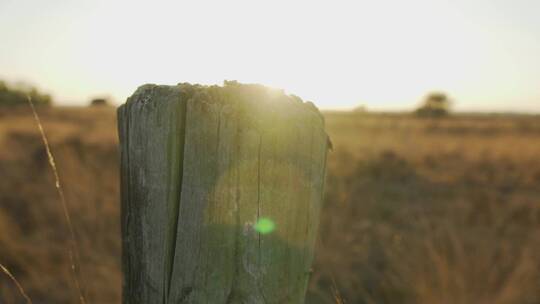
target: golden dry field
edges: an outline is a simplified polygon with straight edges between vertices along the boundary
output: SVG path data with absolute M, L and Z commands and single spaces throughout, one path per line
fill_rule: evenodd
M 317 255 L 306 303 L 479 304 L 540 304 L 540 116 L 458 115 L 438 119 L 418 118 L 411 115 L 326 112 L 326 125 L 335 149 L 329 155 L 325 205 L 322 214 Z M 35 303 L 77 303 L 77 295 L 71 274 L 68 248 L 69 233 L 39 133 L 28 107 L 0 109 L 0 263 L 9 268 Z M 115 111 L 112 107 L 57 108 L 38 108 L 56 161 L 76 233 L 81 259 L 80 276 L 88 304 L 121 303 L 118 152 Z M 0 303 L 26 303 L 12 282 L 3 274 L 0 278 Z

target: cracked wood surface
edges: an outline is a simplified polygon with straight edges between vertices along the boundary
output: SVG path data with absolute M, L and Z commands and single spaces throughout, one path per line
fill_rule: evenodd
M 257 85 L 243 85 L 233 82 L 222 87 L 181 84 L 174 86 L 143 85 L 118 110 L 118 124 L 121 148 L 121 170 L 123 269 L 124 274 L 123 303 L 194 303 L 228 304 L 235 303 L 303 303 L 311 268 L 322 200 L 328 142 L 322 116 L 312 104 L 302 102 L 299 98 Z M 253 228 L 260 218 L 271 219 L 277 227 L 271 234 L 261 234 Z

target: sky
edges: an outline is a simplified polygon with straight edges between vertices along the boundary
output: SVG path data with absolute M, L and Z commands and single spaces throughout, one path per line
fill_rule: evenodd
M 56 102 L 63 105 L 87 105 L 91 98 L 109 96 L 119 105 L 140 85 L 145 83 L 174 84 L 181 82 L 220 84 L 225 80 L 265 84 L 312 101 L 322 109 L 350 109 L 363 105 L 372 110 L 402 111 L 415 108 L 426 94 L 432 91 L 441 91 L 449 94 L 457 111 L 489 111 L 540 112 L 540 0 L 394 0 L 355 1 L 281 0 L 216 0 L 139 1 L 89 0 L 0 0 L 0 78 L 9 82 L 26 82 L 53 96 Z

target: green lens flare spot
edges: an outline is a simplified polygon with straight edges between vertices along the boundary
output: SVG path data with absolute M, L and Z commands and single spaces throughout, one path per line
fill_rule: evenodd
M 260 218 L 254 226 L 254 229 L 258 232 L 262 234 L 267 234 L 272 232 L 275 228 L 275 223 L 271 220 L 267 218 Z

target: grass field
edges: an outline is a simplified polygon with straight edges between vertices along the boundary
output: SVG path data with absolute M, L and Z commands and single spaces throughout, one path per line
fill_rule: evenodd
M 437 120 L 416 118 L 408 115 L 328 112 L 324 114 L 335 151 L 329 154 L 326 200 L 320 226 L 320 238 L 307 303 L 344 303 L 493 304 L 532 304 L 540 302 L 540 145 L 540 116 L 501 116 L 459 115 Z M 47 158 L 29 109 L 0 109 L 0 260 L 14 273 L 35 303 L 76 303 L 77 296 L 71 275 L 68 251 L 69 234 L 55 190 L 53 176 L 47 164 Z M 72 216 L 81 254 L 81 277 L 88 303 L 119 303 L 121 292 L 119 219 L 118 157 L 115 112 L 111 107 L 91 108 L 44 108 L 38 110 L 51 143 Z M 0 303 L 24 303 L 15 286 L 4 276 L 0 276 Z

